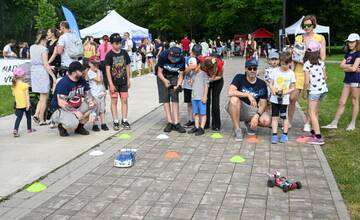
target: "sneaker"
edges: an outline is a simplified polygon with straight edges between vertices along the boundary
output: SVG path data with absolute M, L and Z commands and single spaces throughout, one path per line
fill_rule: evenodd
M 184 127 L 179 123 L 175 125 L 174 126 L 173 130 L 178 131 L 180 133 L 186 133 L 186 131 Z
M 195 125 L 194 121 L 190 121 L 190 119 L 188 122 L 184 124 L 184 127 L 187 128 L 191 127 Z
M 313 134 L 309 132 L 310 133 L 307 133 L 298 137 L 296 140 L 296 142 L 301 143 L 306 143 L 309 138 L 312 138 L 316 136 L 314 135 Z
M 120 130 L 120 127 L 119 122 L 113 122 L 113 129 L 116 131 Z
M 288 142 L 288 136 L 284 134 L 283 133 L 280 139 L 280 142 L 283 143 Z
M 49 125 L 50 129 L 52 129 L 56 128 L 56 124 L 55 123 L 51 121 Z
M 311 137 L 310 139 L 309 137 L 306 143 L 314 145 L 321 145 L 325 144 L 324 139 L 322 138 Z
M 96 132 L 99 132 L 100 130 L 98 126 L 99 125 L 93 125 L 92 130 Z
M 101 129 L 104 131 L 108 131 L 109 129 L 106 124 L 101 124 Z
M 39 118 L 35 116 L 34 115 L 33 120 L 36 124 L 39 124 L 40 122 Z
M 311 127 L 310 124 L 307 123 L 305 124 L 304 125 L 303 131 L 306 132 L 310 132 L 311 131 Z
M 121 124 L 121 125 L 124 129 L 128 130 L 132 130 L 131 129 L 130 125 L 128 121 L 123 121 L 122 119 Z
M 216 132 L 219 132 L 220 130 L 220 128 L 214 127 L 211 129 Z
M 242 141 L 243 141 L 243 137 L 241 128 L 239 128 L 235 130 L 235 141 L 239 142 Z
M 273 135 L 271 140 L 272 144 L 276 144 L 278 141 L 278 136 L 277 135 Z
M 59 135 L 62 137 L 64 137 L 69 136 L 69 135 L 66 129 L 64 128 L 63 128 L 62 124 L 58 124 Z
M 351 131 L 355 130 L 355 125 L 350 123 L 347 127 L 346 130 L 347 131 Z
M 253 128 L 252 130 L 248 124 L 246 125 L 247 127 L 247 135 L 251 135 L 250 136 L 256 135 L 256 132 Z
M 188 134 L 192 134 L 197 132 L 198 128 L 194 127 L 189 131 L 188 130 Z
M 88 131 L 85 129 L 83 124 L 79 123 L 78 127 L 75 129 L 75 133 L 83 135 L 89 135 L 90 134 L 89 131 Z
M 15 137 L 19 137 L 20 135 L 17 130 L 14 130 L 13 133 L 14 138 Z
M 36 129 L 35 129 L 31 128 L 33 129 L 29 129 L 28 128 L 27 133 L 31 133 L 36 132 Z
M 205 125 L 204 129 L 206 130 L 210 128 L 210 126 L 209 125 Z
M 174 125 L 172 123 L 168 123 L 164 129 L 163 131 L 166 132 L 171 132 L 173 129 Z
M 330 123 L 330 124 L 323 126 L 322 127 L 322 128 L 329 129 L 337 129 L 337 124 Z
M 197 129 L 197 132 L 195 134 L 195 136 L 200 136 L 205 134 L 205 130 L 202 128 Z

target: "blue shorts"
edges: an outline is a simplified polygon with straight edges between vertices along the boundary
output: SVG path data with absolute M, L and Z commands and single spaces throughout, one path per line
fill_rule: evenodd
M 192 100 L 192 110 L 194 115 L 198 114 L 202 115 L 206 115 L 206 104 L 202 103 L 202 101 L 200 100 Z
M 308 94 L 308 100 L 311 101 L 321 101 L 326 97 L 327 93 L 325 92 L 326 93 L 316 94 Z

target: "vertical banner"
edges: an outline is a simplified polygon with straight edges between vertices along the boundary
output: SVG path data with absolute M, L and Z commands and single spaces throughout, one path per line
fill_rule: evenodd
M 65 17 L 67 22 L 68 22 L 71 30 L 77 34 L 79 38 L 81 38 L 79 30 L 75 17 L 71 11 L 67 8 L 63 6 L 61 6 Z

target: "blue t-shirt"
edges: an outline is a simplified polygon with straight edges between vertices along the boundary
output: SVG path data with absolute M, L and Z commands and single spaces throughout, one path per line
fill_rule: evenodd
M 344 83 L 360 83 L 360 72 L 345 72 L 345 74 Z M 349 52 L 345 54 L 344 59 L 346 60 L 346 64 L 354 64 L 356 59 L 359 58 L 360 58 L 360 52 L 356 52 L 352 53 Z
M 175 75 L 177 76 L 179 74 L 178 71 L 184 71 L 185 69 L 185 58 L 182 56 L 179 62 L 175 63 L 170 62 L 168 59 L 169 50 L 164 50 L 166 51 L 161 52 L 158 60 L 158 66 L 162 68 L 163 69 L 163 73 L 165 77 L 168 75 Z
M 66 76 L 61 79 L 57 84 L 55 90 L 53 98 L 51 101 L 51 107 L 52 109 L 56 109 L 60 108 L 57 97 L 60 95 L 64 96 L 65 100 L 73 107 L 76 108 L 80 107 L 82 101 L 82 97 L 84 97 L 86 91 L 90 90 L 88 83 L 82 78 L 81 78 L 76 82 L 71 80 L 67 74 Z
M 257 79 L 254 85 L 248 82 L 245 75 L 241 74 L 237 74 L 234 78 L 231 84 L 232 85 L 236 87 L 238 91 L 245 93 L 251 94 L 256 100 L 259 105 L 260 98 L 261 99 L 267 99 L 267 93 L 268 95 L 267 87 L 266 83 L 262 80 L 258 78 Z M 250 105 L 250 102 L 248 98 L 241 97 L 240 99 L 244 102 Z

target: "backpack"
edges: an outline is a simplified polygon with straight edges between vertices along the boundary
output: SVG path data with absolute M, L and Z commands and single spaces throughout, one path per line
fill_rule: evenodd
M 84 53 L 82 41 L 75 33 L 71 32 L 70 31 L 68 44 L 66 47 L 66 52 L 69 56 L 69 57 L 73 59 L 77 59 L 83 56 L 83 51 Z
M 133 53 L 137 52 L 136 42 L 132 39 L 131 39 L 133 44 L 132 51 Z
M 292 60 L 299 63 L 303 63 L 303 59 L 306 51 L 306 48 L 304 43 L 304 39 L 302 36 L 302 42 L 298 42 L 294 44 L 294 46 L 292 56 Z

